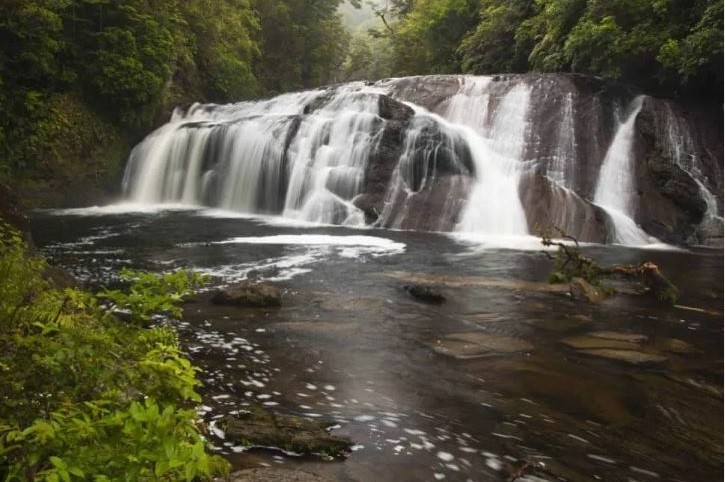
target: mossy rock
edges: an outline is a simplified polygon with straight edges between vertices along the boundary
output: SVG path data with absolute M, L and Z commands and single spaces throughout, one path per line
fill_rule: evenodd
M 281 306 L 281 292 L 277 287 L 267 284 L 258 284 L 243 282 L 228 286 L 215 292 L 211 299 L 214 304 L 244 307 L 251 307 L 262 308 L 277 307 Z
M 273 414 L 259 407 L 248 413 L 239 415 L 235 417 L 229 416 L 225 417 L 220 425 L 224 431 L 227 441 L 247 447 L 274 448 L 290 453 L 305 455 L 319 455 L 325 458 L 343 458 L 349 455 L 353 442 L 347 437 L 330 434 L 327 430 L 328 424 L 322 422 L 309 420 L 298 416 Z

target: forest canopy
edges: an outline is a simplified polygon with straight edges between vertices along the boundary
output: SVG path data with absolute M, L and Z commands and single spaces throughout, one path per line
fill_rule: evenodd
M 379 5 L 377 11 L 385 23 L 371 35 L 388 38 L 391 48 L 391 75 L 406 75 L 441 73 L 485 74 L 515 72 L 580 72 L 636 84 L 647 91 L 666 96 L 706 91 L 721 96 L 723 48 L 723 0 L 390 0 Z
M 689 96 L 722 100 L 723 0 L 129 0 L 0 0 L 0 179 L 16 185 L 24 197 L 37 199 L 36 206 L 78 202 L 57 197 L 56 192 L 78 193 L 92 185 L 100 194 L 120 185 L 121 168 L 130 148 L 152 129 L 168 119 L 173 107 L 194 102 L 233 102 L 349 80 L 373 80 L 385 77 L 436 73 L 579 72 L 635 84 L 648 93 L 666 97 Z M 350 21 L 351 12 L 367 13 L 371 21 L 355 20 L 358 30 L 348 33 L 339 14 L 343 5 Z
M 349 39 L 337 11 L 343 0 L 9 0 L 0 0 L 0 178 L 12 179 L 14 175 L 60 163 L 62 157 L 85 156 L 94 144 L 109 143 L 112 137 L 138 138 L 167 117 L 172 106 L 192 102 L 225 102 L 241 100 L 329 83 L 344 60 Z M 71 138 L 78 146 L 68 146 Z

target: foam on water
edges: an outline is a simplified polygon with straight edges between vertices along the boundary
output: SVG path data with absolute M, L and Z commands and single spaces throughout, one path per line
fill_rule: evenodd
M 44 212 L 53 215 L 66 216 L 64 215 L 83 216 L 100 216 L 137 213 L 144 214 L 155 214 L 167 211 L 198 211 L 199 207 L 186 204 L 174 203 L 151 204 L 147 203 L 123 202 L 102 206 L 94 206 L 79 208 L 55 209 L 41 210 Z
M 327 246 L 339 246 L 363 248 L 367 248 L 366 252 L 372 254 L 396 254 L 404 252 L 406 245 L 386 238 L 356 235 L 352 236 L 317 235 L 295 234 L 293 235 L 280 235 L 253 237 L 237 237 L 213 243 L 214 244 L 256 244 L 279 245 Z
M 502 249 L 522 251 L 538 251 L 548 249 L 542 245 L 540 237 L 532 236 L 513 235 L 509 236 L 501 235 L 490 235 L 461 232 L 447 234 L 450 238 L 462 244 L 469 244 L 477 250 Z

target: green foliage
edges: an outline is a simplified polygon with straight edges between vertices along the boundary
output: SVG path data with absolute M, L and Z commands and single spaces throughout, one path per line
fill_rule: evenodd
M 99 299 L 109 301 L 113 310 L 128 314 L 132 320 L 147 326 L 151 323 L 154 315 L 162 314 L 177 318 L 181 316 L 181 310 L 178 305 L 182 298 L 191 293 L 205 282 L 205 277 L 201 274 L 180 271 L 159 276 L 151 273 L 128 270 L 121 270 L 120 275 L 120 280 L 131 283 L 128 290 L 111 290 L 105 289 L 96 295 Z
M 98 296 L 83 291 L 54 289 L 42 276 L 45 266 L 43 260 L 28 253 L 19 234 L 3 222 L 0 227 L 0 392 L 0 477 L 4 480 L 63 480 L 90 478 L 97 480 L 188 480 L 209 479 L 225 471 L 225 463 L 207 454 L 190 403 L 199 401 L 195 369 L 181 353 L 175 331 L 164 327 L 146 328 L 154 313 L 178 314 L 177 302 L 200 278 L 183 272 L 157 277 L 141 273 L 125 273 L 131 284 L 128 292 L 106 290 Z M 126 314 L 123 322 L 113 312 L 122 308 Z
M 454 73 L 460 70 L 460 63 L 455 53 L 458 46 L 465 35 L 476 23 L 478 16 L 479 0 L 420 0 L 414 4 L 411 11 L 401 19 L 395 30 L 395 40 L 393 47 L 396 53 L 397 69 L 402 74 L 447 73 Z
M 345 61 L 349 39 L 337 10 L 343 0 L 253 0 L 253 6 L 260 16 L 260 42 L 261 58 L 255 69 L 256 74 L 268 93 L 277 93 L 326 84 L 337 80 L 337 76 Z
M 129 146 L 167 117 L 174 106 L 195 101 L 224 102 L 244 100 L 255 96 L 321 85 L 341 79 L 349 40 L 336 9 L 344 0 L 226 0 L 210 1 L 82 0 L 3 0 L 0 18 L 0 180 L 13 181 L 27 197 L 39 198 L 43 205 L 58 205 L 57 196 L 45 194 L 58 190 L 79 195 L 62 174 L 70 164 L 74 173 L 66 177 L 82 179 L 81 184 L 105 191 L 108 177 L 97 175 L 99 158 L 115 172 L 120 171 Z M 102 125 L 105 139 L 97 139 L 85 133 L 98 131 Z M 83 132 L 83 143 L 74 143 L 75 130 Z M 77 112 L 76 122 L 69 127 L 66 118 Z M 74 108 L 69 115 L 64 109 L 68 103 Z M 360 7 L 360 0 L 352 0 L 351 5 Z
M 378 29 L 377 35 L 388 37 L 394 50 L 395 74 L 448 72 L 487 73 L 538 71 L 567 71 L 588 73 L 635 83 L 646 89 L 671 95 L 677 91 L 692 89 L 703 95 L 703 85 L 707 94 L 721 95 L 723 40 L 723 0 L 699 0 L 688 2 L 681 0 L 420 0 L 406 3 L 406 9 L 384 9 L 380 13 L 387 16 L 386 28 Z
M 518 0 L 504 3 L 499 0 L 482 0 L 480 10 L 480 20 L 476 27 L 466 35 L 458 48 L 458 54 L 462 60 L 462 70 L 467 73 L 514 72 L 523 72 L 527 70 L 528 64 L 528 56 L 531 49 L 530 42 L 523 41 L 524 37 L 516 38 L 517 26 L 532 13 L 534 4 L 533 0 Z

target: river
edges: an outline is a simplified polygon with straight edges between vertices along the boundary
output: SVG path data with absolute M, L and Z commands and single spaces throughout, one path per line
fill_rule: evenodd
M 463 238 L 448 234 L 325 226 L 197 209 L 148 209 L 140 211 L 109 207 L 33 213 L 32 232 L 37 246 L 48 259 L 86 282 L 110 284 L 122 266 L 159 272 L 185 267 L 211 274 L 217 286 L 249 278 L 270 281 L 283 288 L 283 307 L 274 310 L 215 307 L 200 302 L 187 304 L 183 321 L 173 321 L 192 360 L 202 368 L 203 418 L 210 426 L 217 417 L 260 403 L 271 410 L 336 422 L 334 432 L 351 437 L 357 445 L 345 462 L 291 456 L 268 450 L 243 451 L 216 437 L 211 441 L 237 468 L 264 465 L 299 468 L 344 481 L 509 481 L 519 470 L 523 480 L 723 480 L 723 316 L 663 306 L 644 298 L 620 294 L 598 305 L 572 300 L 565 295 L 530 288 L 546 278 L 551 266 L 535 238 Z M 682 291 L 680 304 L 720 312 L 723 304 L 723 254 L 721 250 L 639 249 L 588 244 L 583 251 L 603 264 L 653 260 Z M 657 364 L 637 365 L 578 352 L 566 341 L 604 332 L 634 336 L 642 351 L 663 357 Z M 411 298 L 402 285 L 425 281 L 439 286 L 448 301 L 440 305 L 426 305 Z M 488 347 L 481 353 L 460 352 L 460 341 L 472 337 Z

